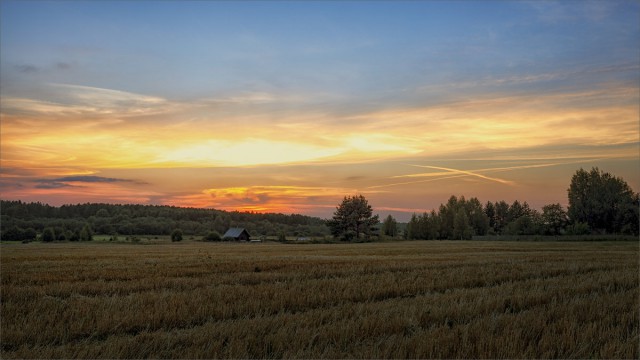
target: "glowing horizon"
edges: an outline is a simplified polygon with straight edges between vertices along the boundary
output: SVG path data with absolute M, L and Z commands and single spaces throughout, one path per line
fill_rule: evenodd
M 344 195 L 363 193 L 382 216 L 390 213 L 405 221 L 412 212 L 430 211 L 453 195 L 476 196 L 482 201 L 526 201 L 538 208 L 547 203 L 566 203 L 566 187 L 577 168 L 597 166 L 625 179 L 638 192 L 640 185 L 640 103 L 639 5 L 634 2 L 567 4 L 560 2 L 530 3 L 300 3 L 159 3 L 27 2 L 2 2 L 0 120 L 0 198 L 51 203 L 101 202 L 155 204 L 265 212 L 303 213 L 327 218 Z M 172 17 L 177 27 L 164 27 L 166 17 Z M 304 19 L 303 24 L 283 21 L 294 18 Z

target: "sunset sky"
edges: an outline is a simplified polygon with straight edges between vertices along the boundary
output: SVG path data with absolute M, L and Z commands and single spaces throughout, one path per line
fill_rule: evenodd
M 344 195 L 363 194 L 381 217 L 390 214 L 405 222 L 413 212 L 431 211 L 453 195 L 479 198 L 480 202 L 519 199 L 538 209 L 549 203 L 567 204 L 567 187 L 576 169 L 596 167 L 622 177 L 636 192 L 640 190 L 640 7 L 639 1 L 504 1 L 312 2 L 132 1 L 0 1 L 0 9 L 0 198 L 60 204 L 93 202 L 156 204 L 246 211 L 300 213 L 329 218 Z

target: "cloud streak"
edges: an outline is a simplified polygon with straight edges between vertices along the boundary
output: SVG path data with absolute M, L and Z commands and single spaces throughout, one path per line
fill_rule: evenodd
M 21 64 L 19 65 L 15 65 L 15 70 L 16 70 L 20 73 L 26 74 L 35 73 L 39 72 L 40 70 L 37 66 L 29 64 Z
M 69 187 L 81 187 L 85 184 L 98 183 L 128 183 L 141 185 L 147 183 L 134 180 L 104 177 L 85 175 L 77 175 L 75 176 L 68 176 L 51 179 L 38 179 L 34 180 L 37 189 L 55 189 Z
M 287 213 L 298 212 L 307 212 L 311 210 L 335 208 L 335 199 L 346 193 L 355 193 L 354 189 L 284 185 L 260 185 L 256 186 L 218 188 L 206 189 L 197 194 L 182 195 L 171 198 L 168 203 L 182 206 L 214 208 L 229 210 Z
M 538 158 L 543 154 L 551 159 L 578 155 L 596 158 L 614 151 L 603 147 L 619 144 L 614 156 L 637 157 L 636 147 L 638 130 L 636 105 L 628 105 L 639 98 L 637 91 L 624 85 L 608 84 L 604 87 L 574 92 L 528 95 L 492 95 L 430 106 L 395 108 L 338 116 L 326 111 L 271 113 L 260 104 L 255 109 L 251 103 L 263 101 L 286 102 L 286 98 L 253 96 L 224 104 L 193 101 L 171 101 L 156 97 L 113 90 L 71 85 L 53 86 L 62 91 L 60 103 L 52 103 L 41 100 L 5 98 L 2 104 L 2 137 L 0 157 L 4 164 L 18 168 L 42 168 L 45 176 L 54 176 L 57 168 L 95 172 L 101 169 L 241 167 L 297 164 L 372 163 L 395 159 L 406 162 L 423 156 L 454 159 L 463 156 L 502 158 L 510 154 L 516 160 L 528 151 L 529 157 Z M 429 176 L 433 179 L 367 185 L 369 190 L 446 179 L 474 179 L 491 181 L 498 185 L 506 185 L 514 180 L 491 176 L 489 172 L 442 165 L 444 178 L 415 174 L 404 177 L 413 178 Z M 444 168 L 472 172 L 478 175 L 453 172 Z M 143 110 L 133 111 L 137 105 Z
M 163 98 L 116 90 L 77 85 L 51 83 L 45 85 L 41 90 L 40 97 L 36 99 L 10 96 L 3 98 L 2 113 L 6 115 L 26 115 L 38 117 L 64 117 L 79 121 L 88 118 L 117 118 L 137 116 L 154 115 L 170 112 L 173 105 Z M 69 65 L 61 64 L 64 68 Z
M 594 162 L 601 160 L 597 158 L 588 158 L 563 162 L 559 162 L 501 167 L 497 167 L 469 170 L 463 170 L 436 166 L 420 165 L 416 165 L 408 164 L 408 166 L 441 170 L 445 170 L 445 172 L 433 172 L 393 176 L 392 178 L 420 178 L 427 177 L 430 179 L 401 182 L 397 182 L 388 184 L 369 186 L 368 189 L 377 189 L 396 186 L 416 184 L 437 181 L 469 177 L 475 177 L 506 185 L 513 186 L 517 184 L 515 181 L 483 175 L 482 173 L 491 172 L 502 172 L 529 169 L 551 167 L 572 164 L 576 164 Z

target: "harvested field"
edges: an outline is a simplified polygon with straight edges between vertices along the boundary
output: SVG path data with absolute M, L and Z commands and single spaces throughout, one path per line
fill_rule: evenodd
M 202 243 L 192 242 L 145 245 L 97 243 L 27 244 L 1 244 L 1 358 L 469 358 L 639 358 L 639 247 L 637 242 L 515 242 L 425 241 L 416 242 L 316 245 Z

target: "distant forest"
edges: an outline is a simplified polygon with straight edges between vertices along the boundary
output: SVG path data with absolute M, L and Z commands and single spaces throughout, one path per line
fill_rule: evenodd
M 245 227 L 252 236 L 286 234 L 292 236 L 321 236 L 330 235 L 323 219 L 297 214 L 288 215 L 271 213 L 267 214 L 209 209 L 185 208 L 169 206 L 139 205 L 118 205 L 99 203 L 90 203 L 55 207 L 45 204 L 1 200 L 0 204 L 2 233 L 2 240 L 35 240 L 37 234 L 42 234 L 48 227 L 54 231 L 54 240 L 79 240 L 81 231 L 87 225 L 93 234 L 114 235 L 168 235 L 176 229 L 180 229 L 184 235 L 204 235 L 214 231 L 223 234 L 229 227 Z
M 569 206 L 566 210 L 558 203 L 544 206 L 541 212 L 531 208 L 526 202 L 513 201 L 510 205 L 504 201 L 482 203 L 477 199 L 451 196 L 447 203 L 428 213 L 414 214 L 408 224 L 400 224 L 390 215 L 380 224 L 377 215 L 373 216 L 364 197 L 345 198 L 345 202 L 338 207 L 333 220 L 327 221 L 319 218 L 296 214 L 258 213 L 148 205 L 120 205 L 92 203 L 54 207 L 47 204 L 0 200 L 1 228 L 1 240 L 16 241 L 29 241 L 39 239 L 46 241 L 72 241 L 91 240 L 93 234 L 117 236 L 168 235 L 177 230 L 188 236 L 206 236 L 211 239 L 218 239 L 229 227 L 244 227 L 254 237 L 268 236 L 283 239 L 287 236 L 306 237 L 327 237 L 331 235 L 343 239 L 358 239 L 360 231 L 365 233 L 367 239 L 382 237 L 426 240 L 433 239 L 470 239 L 475 236 L 496 235 L 544 235 L 548 236 L 602 234 L 640 235 L 640 195 L 634 192 L 623 179 L 594 168 L 590 171 L 579 169 L 572 178 L 568 191 Z M 369 211 L 361 212 L 355 207 L 349 207 L 349 199 L 359 199 Z M 351 223 L 374 224 L 364 230 L 351 230 Z M 337 213 L 342 213 L 341 223 L 336 220 Z

